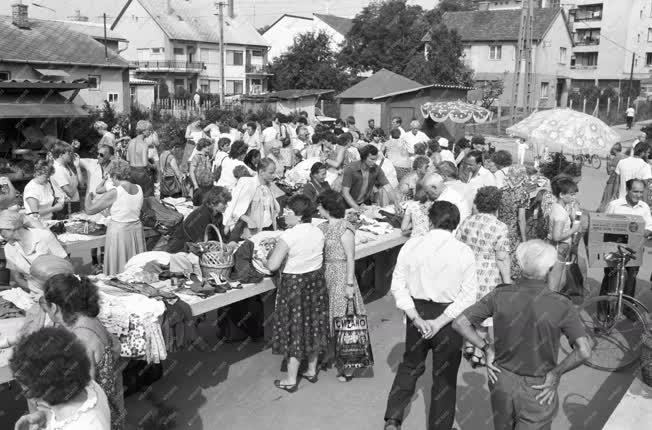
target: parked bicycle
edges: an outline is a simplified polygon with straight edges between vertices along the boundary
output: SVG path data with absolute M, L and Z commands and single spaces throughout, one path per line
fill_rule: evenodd
M 582 165 L 589 165 L 598 170 L 601 166 L 601 160 L 599 156 L 594 154 L 590 154 L 579 154 L 573 155 L 573 161 Z
M 594 297 L 588 300 L 578 309 L 580 317 L 589 335 L 593 336 L 594 346 L 591 357 L 585 364 L 597 369 L 611 371 L 622 369 L 634 363 L 639 359 L 642 342 L 642 335 L 648 330 L 645 316 L 648 312 L 647 308 L 635 298 L 623 293 L 628 274 L 625 268 L 630 261 L 636 258 L 636 252 L 630 248 L 618 245 L 618 251 L 604 254 L 604 258 L 616 272 L 616 276 L 610 276 L 609 279 L 615 288 L 609 288 L 610 293 Z M 565 352 L 570 352 L 570 346 L 564 345 Z

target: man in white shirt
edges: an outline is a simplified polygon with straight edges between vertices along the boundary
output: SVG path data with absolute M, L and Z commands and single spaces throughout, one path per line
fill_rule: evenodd
M 97 194 L 97 187 L 101 184 L 108 178 L 108 167 L 111 161 L 115 158 L 113 148 L 109 146 L 101 146 L 98 151 L 97 159 L 89 158 L 79 158 L 79 164 L 82 169 L 86 171 L 87 178 L 86 195 L 90 194 L 91 192 Z M 107 181 L 104 185 L 109 189 L 113 188 L 112 181 Z
M 631 129 L 632 127 L 635 114 L 635 110 L 633 106 L 628 106 L 630 107 L 626 109 L 626 121 L 627 129 Z
M 487 186 L 496 186 L 496 180 L 493 174 L 483 166 L 483 155 L 481 151 L 473 150 L 467 154 L 463 162 L 463 166 L 469 173 L 469 178 L 468 183 L 473 189 L 473 193 L 475 194 L 479 188 Z
M 415 120 L 410 123 L 411 130 L 403 135 L 403 137 L 408 146 L 410 153 L 414 153 L 414 146 L 418 143 L 426 143 L 430 140 L 427 135 L 421 131 L 421 125 L 419 121 Z
M 639 179 L 631 179 L 626 182 L 626 193 L 625 197 L 614 200 L 609 203 L 605 212 L 608 214 L 633 215 L 637 215 L 642 217 L 645 223 L 645 234 L 648 239 L 652 234 L 652 216 L 650 212 L 650 207 L 642 200 L 645 187 L 645 182 Z M 601 287 L 600 295 L 615 291 L 617 271 L 612 267 L 608 267 L 604 269 L 604 276 Z M 640 267 L 631 266 L 626 268 L 628 275 L 623 289 L 624 294 L 635 297 L 636 279 Z
M 449 143 L 448 139 L 442 137 L 438 137 L 437 142 L 441 150 L 440 154 L 442 161 L 449 161 L 455 164 L 455 158 L 453 153 L 449 149 Z
M 310 137 L 310 133 L 308 129 L 305 125 L 299 125 L 296 130 L 296 138 L 292 140 L 291 144 L 294 151 L 300 153 L 304 148 L 312 143 Z
M 401 137 L 403 137 L 406 132 L 405 131 L 402 127 L 402 118 L 397 116 L 392 118 L 391 123 L 391 129 L 398 129 L 401 133 Z
M 461 182 L 458 178 L 458 171 L 454 164 L 447 161 L 443 161 L 437 165 L 437 172 L 444 180 L 444 190 L 439 197 L 437 201 L 446 201 L 452 203 L 458 208 L 460 215 L 460 222 L 464 221 L 472 212 L 474 193 L 473 188 L 468 184 Z
M 634 148 L 632 157 L 625 158 L 619 161 L 614 172 L 619 176 L 620 183 L 619 198 L 624 198 L 626 194 L 626 190 L 625 183 L 631 179 L 638 179 L 645 180 L 652 179 L 652 170 L 649 164 L 641 158 L 649 151 L 648 145 L 640 144 Z
M 262 144 L 261 135 L 255 122 L 251 121 L 246 124 L 246 131 L 243 135 L 242 139 L 247 145 L 249 151 L 255 149 L 262 150 Z
M 396 305 L 407 316 L 405 351 L 390 392 L 384 417 L 386 430 L 400 429 L 405 409 L 410 403 L 415 391 L 417 380 L 425 371 L 425 361 L 429 351 L 433 349 L 433 380 L 428 429 L 451 429 L 453 424 L 455 413 L 457 374 L 461 359 L 462 337 L 453 330 L 449 323 L 475 302 L 478 286 L 474 253 L 468 246 L 457 240 L 452 233 L 460 223 L 459 212 L 455 206 L 448 202 L 435 201 L 428 213 L 433 229 L 424 236 L 412 238 L 400 250 L 394 270 L 391 291 L 396 301 Z

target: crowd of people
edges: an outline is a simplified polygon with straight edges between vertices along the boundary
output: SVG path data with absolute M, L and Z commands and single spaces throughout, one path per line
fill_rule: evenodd
M 47 429 L 122 429 L 125 413 L 116 364 L 118 354 L 114 340 L 98 319 L 98 292 L 91 279 L 74 275 L 65 250 L 43 223 L 83 210 L 87 215 L 104 214 L 109 218 L 102 271 L 111 277 L 122 272 L 130 258 L 147 250 L 140 214 L 145 198 L 188 198 L 195 208 L 169 236 L 164 249 L 170 253 L 188 251 L 188 243 L 203 241 L 206 226 L 214 224 L 230 250 L 243 240 L 264 231 L 283 230 L 267 260 L 267 269 L 280 273 L 273 323 L 272 351 L 287 361 L 287 373 L 273 385 L 288 392 L 298 391 L 300 379 L 316 384 L 321 364 L 332 358 L 333 318 L 344 315 L 351 300 L 358 312 L 365 315 L 365 306 L 355 274 L 355 227 L 344 217 L 348 210 L 361 211 L 371 205 L 390 207 L 402 219 L 401 231 L 410 238 L 400 251 L 390 289 L 407 320 L 405 353 L 390 392 L 385 413 L 386 429 L 399 429 L 430 349 L 435 350 L 429 429 L 450 429 L 454 419 L 457 371 L 463 356 L 474 366 L 485 366 L 489 375 L 496 428 L 549 428 L 558 406 L 555 392 L 560 376 L 590 356 L 590 343 L 572 303 L 563 294 L 566 262 L 576 246 L 580 231 L 577 197 L 582 170 L 559 153 L 538 167 L 550 185 L 531 195 L 526 166 L 514 163 L 510 151 L 496 150 L 481 135 L 459 138 L 426 135 L 417 119 L 404 131 L 401 118 L 395 117 L 387 133 L 370 119 L 364 132 L 357 128 L 353 116 L 329 126 L 311 122 L 303 111 L 294 117 L 278 114 L 270 121 L 195 121 L 187 126 L 185 148 L 176 148 L 159 139 L 150 122 L 138 121 L 131 139 L 117 138 L 101 120 L 95 126 L 99 136 L 96 159 L 77 156 L 75 145 L 55 139 L 47 144 L 48 157 L 36 163 L 34 177 L 23 191 L 23 211 L 16 211 L 1 199 L 0 228 L 7 263 L 16 284 L 42 297 L 17 341 L 10 366 L 30 403 L 30 412 L 15 425 L 18 430 L 39 422 Z M 615 146 L 602 206 L 609 213 L 632 213 L 644 216 L 647 230 L 652 231 L 652 215 L 644 201 L 642 180 L 651 179 L 648 144 L 639 143 L 628 158 Z M 254 321 L 250 337 L 263 336 L 260 297 L 243 301 L 244 310 Z M 557 363 L 560 334 L 567 335 L 576 352 Z M 353 370 L 336 369 L 340 382 L 351 382 Z M 326 220 L 316 227 L 311 221 L 317 216 Z M 17 193 L 9 181 L 6 194 Z

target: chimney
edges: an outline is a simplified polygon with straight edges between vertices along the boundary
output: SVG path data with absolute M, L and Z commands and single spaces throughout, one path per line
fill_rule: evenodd
M 488 1 L 479 1 L 477 4 L 477 10 L 482 11 L 488 11 L 490 7 L 490 2 Z
M 16 3 L 12 5 L 12 20 L 13 24 L 19 28 L 24 29 L 29 28 L 28 14 L 27 10 L 28 6 L 23 4 L 22 3 Z
M 228 14 L 229 18 L 233 19 L 235 17 L 234 8 L 234 0 L 228 0 Z

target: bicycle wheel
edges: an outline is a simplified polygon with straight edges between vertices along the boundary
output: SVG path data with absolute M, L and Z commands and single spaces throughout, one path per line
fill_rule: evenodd
M 591 156 L 591 164 L 593 168 L 598 169 L 601 167 L 601 159 L 595 154 Z
M 592 354 L 586 364 L 591 367 L 601 370 L 614 371 L 627 367 L 639 359 L 642 342 L 642 336 L 646 329 L 646 323 L 637 307 L 624 297 L 622 301 L 622 312 L 616 316 L 618 298 L 614 295 L 608 296 L 597 296 L 586 301 L 578 310 L 580 318 L 586 329 L 588 334 L 594 342 Z

